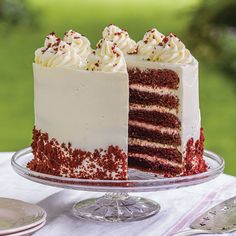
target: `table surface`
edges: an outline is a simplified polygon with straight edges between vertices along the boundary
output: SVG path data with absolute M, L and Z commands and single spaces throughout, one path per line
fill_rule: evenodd
M 194 186 L 173 190 L 162 191 L 146 193 L 136 193 L 133 195 L 146 197 L 154 200 L 160 203 L 161 207 L 160 213 L 143 221 L 127 223 L 106 223 L 81 220 L 74 217 L 71 212 L 72 205 L 81 200 L 92 197 L 97 197 L 102 195 L 102 193 L 88 192 L 72 190 L 66 190 L 47 186 L 32 182 L 16 174 L 11 167 L 10 160 L 13 153 L 0 153 L 0 187 L 1 185 L 0 197 L 14 198 L 36 204 L 45 209 L 48 215 L 47 220 L 47 224 L 40 230 L 33 234 L 35 236 L 69 236 L 85 235 L 88 236 L 127 236 L 125 235 L 134 236 L 167 236 L 182 230 L 187 229 L 191 222 L 199 215 L 216 204 L 220 202 L 236 195 L 236 177 L 223 174 L 210 182 Z M 225 235 L 236 235 L 236 233 L 224 234 Z

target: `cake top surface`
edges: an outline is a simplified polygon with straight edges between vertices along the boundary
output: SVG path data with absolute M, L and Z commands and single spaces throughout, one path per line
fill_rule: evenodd
M 161 33 L 155 28 L 148 31 L 144 34 L 143 39 L 137 42 L 130 38 L 128 32 L 112 24 L 106 27 L 105 27 L 102 33 L 102 38 L 97 45 L 96 50 L 92 50 L 90 42 L 85 36 L 73 30 L 70 30 L 64 33 L 63 39 L 60 38 L 53 32 L 46 36 L 43 47 L 40 48 L 35 51 L 35 63 L 47 67 L 64 67 L 76 69 L 80 69 L 94 71 L 117 72 L 126 71 L 125 55 L 128 59 L 130 53 L 139 60 L 150 61 L 157 63 L 180 64 L 192 64 L 195 60 L 189 51 L 177 36 L 172 33 L 166 36 Z

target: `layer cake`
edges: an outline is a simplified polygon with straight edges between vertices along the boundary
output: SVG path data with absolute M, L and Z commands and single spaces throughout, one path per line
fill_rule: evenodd
M 53 33 L 47 36 L 43 47 L 37 50 L 35 54 L 34 72 L 35 90 L 35 124 L 32 147 L 34 158 L 28 165 L 30 169 L 41 172 L 55 175 L 79 178 L 106 179 L 128 179 L 128 167 L 152 172 L 170 177 L 178 175 L 189 175 L 204 172 L 207 168 L 203 158 L 203 146 L 204 138 L 200 118 L 198 83 L 198 62 L 185 47 L 183 43 L 172 33 L 166 37 L 155 29 L 148 30 L 142 39 L 137 43 L 129 37 L 128 32 L 110 24 L 104 30 L 95 50 L 91 49 L 88 39 L 80 34 L 72 30 L 66 32 L 63 41 Z

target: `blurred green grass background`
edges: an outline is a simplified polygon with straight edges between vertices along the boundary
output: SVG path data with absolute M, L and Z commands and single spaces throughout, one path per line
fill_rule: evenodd
M 29 3 L 36 9 L 40 11 L 39 27 L 35 28 L 22 26 L 6 29 L 1 33 L 0 42 L 0 120 L 0 151 L 14 151 L 30 145 L 31 141 L 31 133 L 34 122 L 33 97 L 33 86 L 32 65 L 35 49 L 42 46 L 45 37 L 49 32 L 54 31 L 61 36 L 63 32 L 72 28 L 85 35 L 90 39 L 93 45 L 101 38 L 102 29 L 108 24 L 113 23 L 128 30 L 131 37 L 139 41 L 143 36 L 144 32 L 155 26 L 161 32 L 165 34 L 172 32 L 176 33 L 184 42 L 188 42 L 188 35 L 184 34 L 190 20 L 192 10 L 199 5 L 199 0 L 178 0 L 178 2 L 170 0 L 132 0 L 128 1 L 124 0 L 114 1 L 102 0 L 98 1 L 86 0 L 87 1 L 75 0 L 60 1 L 52 0 L 31 0 Z M 204 127 L 206 140 L 206 148 L 212 150 L 225 158 L 226 162 L 226 173 L 236 175 L 236 156 L 234 152 L 236 145 L 236 108 L 235 110 L 236 97 L 235 86 L 226 73 L 218 68 L 212 61 L 200 60 L 200 98 L 202 118 L 202 126 Z

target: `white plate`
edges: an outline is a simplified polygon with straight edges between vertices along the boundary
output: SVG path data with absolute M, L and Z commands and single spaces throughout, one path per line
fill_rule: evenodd
M 10 234 L 6 234 L 3 236 L 25 236 L 30 235 L 40 229 L 45 225 L 46 221 L 45 219 L 45 221 L 36 226 L 32 228 L 30 228 L 26 230 Z
M 46 220 L 46 212 L 40 207 L 36 205 L 17 200 L 13 199 L 4 198 L 0 198 L 0 235 L 5 234 L 10 234 L 29 229 L 30 228 L 37 226 Z

